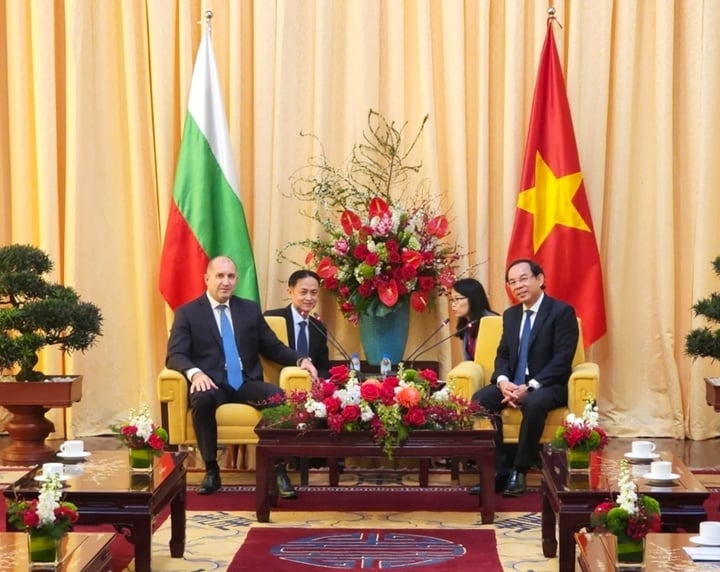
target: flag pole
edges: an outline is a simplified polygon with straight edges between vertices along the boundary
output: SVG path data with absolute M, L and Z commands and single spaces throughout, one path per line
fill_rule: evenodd
M 213 12 L 210 10 L 206 10 L 204 13 L 204 22 L 199 22 L 205 24 L 207 28 L 207 31 L 210 36 L 212 35 L 212 24 Z

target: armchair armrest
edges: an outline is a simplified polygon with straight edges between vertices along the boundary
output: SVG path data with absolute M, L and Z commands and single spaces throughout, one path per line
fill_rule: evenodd
M 582 415 L 586 400 L 591 397 L 597 398 L 599 390 L 599 368 L 598 364 L 590 362 L 585 362 L 574 367 L 568 383 L 568 409 L 573 413 L 578 416 Z
M 481 365 L 473 361 L 464 361 L 451 369 L 447 376 L 447 381 L 453 394 L 469 400 L 475 392 L 486 384 L 489 380 L 485 380 L 484 370 Z
M 186 378 L 178 371 L 165 368 L 158 374 L 157 385 L 158 396 L 163 408 L 163 424 L 168 431 L 170 444 L 178 444 L 186 442 L 188 438 L 186 431 L 186 419 L 188 408 L 188 386 Z
M 279 386 L 286 392 L 297 390 L 309 391 L 311 388 L 311 380 L 309 372 L 299 367 L 293 366 L 283 367 L 280 373 Z

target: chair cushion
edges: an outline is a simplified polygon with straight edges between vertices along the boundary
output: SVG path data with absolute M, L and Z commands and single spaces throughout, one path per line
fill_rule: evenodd
M 520 410 L 507 408 L 502 411 L 503 425 L 503 432 L 504 442 L 511 443 L 517 443 L 519 435 L 520 426 L 522 419 L 522 414 Z M 554 439 L 557 428 L 563 423 L 569 412 L 567 406 L 550 411 L 546 420 L 545 425 L 541 439 L 541 443 L 548 443 Z

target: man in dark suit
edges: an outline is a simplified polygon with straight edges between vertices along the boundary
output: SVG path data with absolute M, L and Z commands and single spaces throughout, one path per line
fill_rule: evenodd
M 293 272 L 288 279 L 288 292 L 290 299 L 290 304 L 283 308 L 278 308 L 265 311 L 265 316 L 275 316 L 284 317 L 286 321 L 289 345 L 301 353 L 306 353 L 311 359 L 320 377 L 327 378 L 329 375 L 328 371 L 330 367 L 327 340 L 327 333 L 325 325 L 311 314 L 318 301 L 320 289 L 320 278 L 314 271 L 302 269 Z M 304 334 L 304 341 L 307 346 L 307 352 L 303 351 L 302 343 L 299 343 Z
M 220 405 L 227 402 L 245 403 L 262 408 L 271 397 L 284 393 L 279 387 L 264 381 L 259 355 L 286 366 L 297 365 L 309 371 L 314 380 L 318 375 L 310 359 L 283 344 L 277 337 L 264 319 L 257 303 L 233 295 L 237 280 L 236 266 L 230 258 L 221 255 L 210 261 L 205 275 L 206 293 L 176 309 L 167 349 L 166 367 L 182 372 L 189 381 L 190 403 L 194 428 L 198 443 L 206 468 L 206 473 L 198 492 L 209 495 L 221 487 L 220 471 L 217 461 L 217 427 L 215 412 Z M 277 468 L 279 494 L 286 498 L 296 498 L 297 494 L 290 483 L 284 465 L 280 464 Z M 222 332 L 225 326 L 232 329 L 226 337 Z M 234 356 L 229 362 L 226 352 Z
M 538 461 L 539 445 L 548 411 L 568 404 L 567 385 L 578 340 L 579 330 L 574 309 L 570 305 L 544 294 L 545 276 L 541 267 L 531 260 L 521 259 L 510 263 L 506 273 L 506 282 L 514 297 L 521 303 L 508 308 L 503 314 L 503 331 L 497 351 L 491 383 L 476 392 L 473 398 L 490 411 L 498 412 L 505 407 L 520 408 L 523 412 L 514 464 L 504 491 L 504 496 L 520 496 L 526 491 L 526 471 Z M 503 441 L 501 417 L 497 416 L 498 424 L 496 438 L 498 458 L 502 462 Z M 528 341 L 523 345 L 523 336 Z

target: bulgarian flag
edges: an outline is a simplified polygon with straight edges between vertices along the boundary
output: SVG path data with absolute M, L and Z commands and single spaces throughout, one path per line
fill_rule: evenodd
M 244 212 L 240 197 L 238 179 L 234 164 L 226 118 L 209 30 L 201 40 L 190 85 L 188 108 L 181 142 L 171 205 L 161 258 L 160 277 L 160 292 L 173 309 L 198 296 L 205 290 L 204 276 L 209 260 L 216 256 L 227 255 L 236 262 L 238 273 L 237 295 L 259 301 L 255 263 Z
M 588 346 L 603 336 L 606 331 L 606 323 L 601 264 L 583 179 L 562 70 L 552 30 L 553 18 L 548 20 L 547 33 L 540 59 L 529 126 L 514 224 L 508 250 L 508 263 L 519 258 L 533 259 L 544 268 L 547 294 L 571 304 L 582 321 L 584 345 Z

